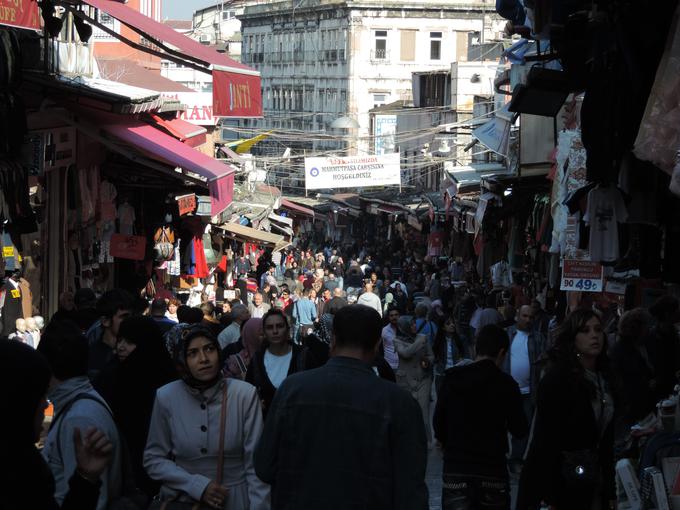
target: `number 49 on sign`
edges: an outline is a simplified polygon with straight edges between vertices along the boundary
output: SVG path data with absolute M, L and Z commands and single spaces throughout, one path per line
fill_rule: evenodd
M 561 289 L 564 290 L 578 291 L 595 292 L 600 292 L 602 289 L 600 280 L 586 279 L 578 279 L 564 278 L 562 281 Z

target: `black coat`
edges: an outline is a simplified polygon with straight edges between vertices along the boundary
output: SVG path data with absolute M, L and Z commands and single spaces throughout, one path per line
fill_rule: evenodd
M 610 357 L 613 374 L 616 381 L 617 399 L 620 409 L 622 424 L 628 427 L 645 417 L 649 413 L 654 411 L 659 395 L 649 386 L 654 377 L 653 369 L 650 362 L 646 362 L 638 348 L 633 344 L 624 340 L 620 340 L 611 348 Z
M 276 392 L 276 389 L 269 378 L 264 365 L 264 357 L 266 349 L 264 345 L 255 355 L 249 364 L 245 381 L 256 387 L 263 407 L 263 415 L 266 417 L 269 408 Z M 307 351 L 296 344 L 292 344 L 292 355 L 287 376 L 303 371 L 307 368 Z
M 589 450 L 597 452 L 603 483 L 601 491 L 604 502 L 615 498 L 613 445 L 614 439 L 613 421 L 609 423 L 601 439 L 591 401 L 593 388 L 582 375 L 561 367 L 554 367 L 548 371 L 539 384 L 538 389 L 536 414 L 532 440 L 521 476 L 516 510 L 536 509 L 541 500 L 560 509 L 577 510 L 591 510 L 590 502 L 584 503 L 590 495 L 567 489 L 561 470 L 563 463 L 563 452 Z
M 323 367 L 293 375 L 283 382 L 274 400 L 255 454 L 255 470 L 260 479 L 272 485 L 272 509 L 327 510 L 361 509 L 382 510 L 427 510 L 428 494 L 425 479 L 427 456 L 425 429 L 420 409 L 416 401 L 397 385 L 377 377 L 369 365 L 353 358 L 334 357 Z

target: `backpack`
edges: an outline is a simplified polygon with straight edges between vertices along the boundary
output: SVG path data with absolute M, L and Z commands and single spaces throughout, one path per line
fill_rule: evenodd
M 121 453 L 121 493 L 119 497 L 109 502 L 108 506 L 108 510 L 142 510 L 147 508 L 148 504 L 148 498 L 144 492 L 137 488 L 134 478 L 134 472 L 129 451 L 127 444 L 116 423 L 112 413 L 109 407 L 102 399 L 98 398 L 87 392 L 83 392 L 78 394 L 66 404 L 54 418 L 53 424 L 60 420 L 57 426 L 56 439 L 57 449 L 60 459 L 63 459 L 62 454 L 61 445 L 59 438 L 62 424 L 65 416 L 72 406 L 79 400 L 91 400 L 100 404 L 108 413 L 113 421 L 117 431 L 120 443 Z

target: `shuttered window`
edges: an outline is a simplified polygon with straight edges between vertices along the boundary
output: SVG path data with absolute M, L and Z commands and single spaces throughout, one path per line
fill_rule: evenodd
M 415 61 L 415 52 L 416 30 L 401 30 L 401 53 L 400 55 L 401 61 Z

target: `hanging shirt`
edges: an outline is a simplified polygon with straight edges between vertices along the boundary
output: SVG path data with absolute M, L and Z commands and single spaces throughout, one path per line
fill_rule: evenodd
M 618 259 L 619 253 L 618 223 L 626 221 L 628 214 L 620 192 L 617 188 L 600 186 L 591 190 L 588 195 L 588 203 L 584 221 L 590 225 L 590 235 L 589 250 L 592 261 L 614 261 Z

